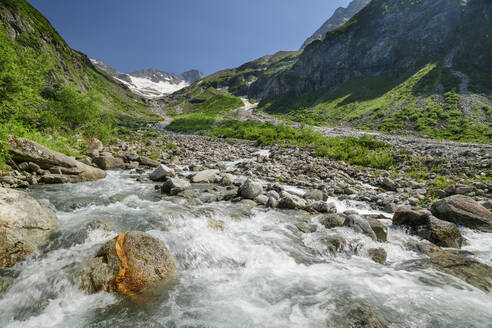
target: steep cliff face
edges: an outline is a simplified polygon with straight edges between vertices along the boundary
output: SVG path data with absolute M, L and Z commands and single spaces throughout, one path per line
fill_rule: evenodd
M 328 32 L 337 28 L 344 24 L 358 12 L 368 4 L 372 0 L 354 0 L 345 8 L 339 7 L 334 13 L 315 33 L 304 42 L 301 48 L 302 49 L 306 48 L 309 44 L 316 40 L 323 40 Z
M 311 43 L 303 52 L 292 69 L 281 74 L 274 80 L 265 95 L 269 97 L 275 97 L 292 91 L 298 95 L 314 90 L 334 87 L 353 78 L 364 77 L 378 77 L 382 76 L 395 77 L 414 72 L 431 61 L 441 59 L 456 46 L 457 33 L 467 7 L 461 0 L 374 0 L 345 25 L 328 33 L 324 40 Z

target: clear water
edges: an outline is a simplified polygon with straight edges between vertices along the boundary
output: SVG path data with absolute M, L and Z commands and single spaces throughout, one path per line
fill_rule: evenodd
M 30 191 L 33 196 L 56 208 L 60 221 L 60 229 L 48 246 L 13 268 L 2 273 L 13 277 L 13 283 L 0 297 L 0 327 L 298 327 L 343 327 L 339 320 L 350 304 L 359 303 L 369 304 L 393 327 L 492 327 L 492 296 L 454 278 L 431 270 L 410 272 L 398 269 L 401 263 L 421 256 L 403 247 L 410 236 L 391 226 L 388 243 L 380 244 L 345 228 L 327 230 L 317 223 L 317 233 L 301 234 L 292 224 L 309 220 L 316 224 L 316 219 L 296 212 L 250 208 L 226 202 L 189 207 L 167 198 L 161 199 L 151 183 L 139 183 L 129 178 L 128 172 L 110 172 L 105 180 L 81 184 L 46 186 Z M 146 306 L 139 307 L 105 292 L 87 296 L 73 283 L 73 271 L 84 258 L 94 253 L 103 242 L 126 230 L 145 231 L 164 241 L 174 255 L 178 269 L 178 279 L 175 285 Z M 464 234 L 472 241 L 468 248 L 482 261 L 490 263 L 492 258 L 492 236 L 463 229 Z M 351 250 L 334 256 L 325 250 L 323 238 L 337 233 L 345 237 L 351 246 Z M 388 265 L 382 266 L 367 259 L 367 248 L 384 247 L 388 254 Z M 100 230 L 87 231 L 86 225 L 95 219 L 104 219 L 116 232 Z M 224 221 L 226 228 L 223 232 L 209 226 L 215 220 Z M 348 204 L 338 203 L 338 207 L 351 208 Z

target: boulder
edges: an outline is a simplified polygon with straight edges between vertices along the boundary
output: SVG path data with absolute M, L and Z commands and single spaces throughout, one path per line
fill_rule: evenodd
M 303 199 L 295 195 L 291 194 L 285 193 L 284 197 L 281 198 L 278 205 L 278 208 L 283 209 L 305 209 L 307 205 L 306 201 Z
M 216 175 L 221 171 L 214 169 L 210 169 L 212 170 L 204 170 L 197 173 L 192 177 L 191 181 L 194 183 L 210 183 L 214 182 Z
M 342 226 L 345 221 L 345 217 L 341 215 L 337 214 L 327 214 L 329 215 L 325 215 L 319 219 L 320 223 L 328 229 L 331 229 L 337 227 Z
M 303 195 L 304 199 L 310 200 L 321 201 L 326 201 L 328 197 L 327 198 L 327 194 L 322 191 L 317 189 L 313 189 L 308 191 Z
M 339 235 L 333 235 L 335 236 L 330 236 L 326 237 L 321 240 L 322 242 L 326 247 L 329 252 L 334 253 L 342 251 L 346 249 L 347 247 L 347 242 L 343 236 Z
M 93 161 L 94 164 L 101 169 L 106 170 L 116 169 L 120 169 L 125 167 L 125 165 L 124 161 L 120 158 L 116 158 L 112 156 L 98 156 L 100 157 L 96 157 Z
M 374 262 L 381 264 L 385 264 L 387 257 L 387 253 L 384 248 L 372 248 L 368 250 L 368 254 Z
M 420 270 L 430 268 L 452 275 L 486 292 L 490 292 L 492 288 L 492 267 L 484 264 L 472 258 L 458 256 L 449 252 L 444 252 L 429 258 L 409 261 L 403 265 L 403 269 Z
M 143 166 L 153 167 L 157 167 L 161 164 L 158 161 L 150 159 L 150 158 L 142 156 L 141 155 L 138 159 L 138 162 Z
M 168 167 L 164 165 L 159 165 L 149 176 L 150 180 L 155 181 L 164 181 L 169 178 L 175 176 L 175 171 L 171 168 Z
M 393 218 L 393 224 L 408 227 L 410 232 L 423 238 L 439 246 L 444 247 L 460 248 L 465 240 L 457 228 L 455 224 L 441 220 L 433 216 L 431 212 L 422 208 L 407 206 L 398 208 Z
M 165 194 L 173 195 L 177 195 L 177 194 L 182 192 L 187 189 L 191 189 L 191 184 L 186 180 L 185 180 L 178 178 L 169 178 L 169 179 L 165 181 L 165 182 L 161 188 L 161 192 Z
M 343 226 L 351 227 L 355 232 L 364 234 L 374 240 L 378 240 L 376 235 L 372 229 L 369 223 L 361 217 L 359 215 L 351 214 L 352 215 L 348 215 L 343 224 Z
M 337 213 L 337 209 L 335 204 L 333 203 L 328 203 L 324 201 L 317 201 L 311 204 L 311 208 L 320 213 Z
M 388 227 L 382 223 L 377 219 L 369 217 L 364 217 L 364 218 L 369 224 L 371 228 L 374 232 L 376 234 L 377 240 L 377 241 L 381 242 L 385 242 L 387 241 Z
M 22 138 L 10 136 L 8 139 L 8 146 L 11 159 L 16 162 L 28 162 L 31 170 L 38 173 L 42 171 L 42 169 L 49 169 L 53 167 L 59 167 L 69 169 L 71 173 L 66 175 L 70 182 L 75 183 L 101 179 L 106 177 L 106 173 L 104 171 L 82 163 L 73 158 L 51 150 L 30 140 Z
M 47 208 L 26 193 L 19 191 L 10 189 L 0 188 L 0 268 L 6 268 L 14 265 L 47 241 L 50 234 L 57 229 L 58 221 L 56 214 L 52 210 Z
M 437 201 L 432 205 L 431 210 L 434 215 L 439 219 L 452 222 L 456 224 L 486 232 L 492 232 L 492 212 L 475 201 L 471 197 L 460 195 L 455 195 Z
M 241 197 L 248 199 L 253 200 L 259 195 L 263 192 L 263 187 L 261 183 L 252 181 L 251 180 L 247 180 L 240 187 L 238 192 Z
M 156 238 L 146 233 L 134 231 L 128 231 L 105 243 L 94 256 L 84 261 L 78 271 L 81 289 L 91 294 L 101 291 L 112 292 L 131 297 L 158 285 L 170 283 L 174 280 L 176 268 L 173 257 L 163 242 Z

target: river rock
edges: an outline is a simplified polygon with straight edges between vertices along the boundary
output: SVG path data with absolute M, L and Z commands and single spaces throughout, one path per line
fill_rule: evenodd
M 52 210 L 47 208 L 26 193 L 12 189 L 0 188 L 0 268 L 6 268 L 14 265 L 47 241 L 50 234 L 57 229 L 58 221 L 56 214 Z
M 151 167 L 157 167 L 161 164 L 158 161 L 150 159 L 150 158 L 144 156 L 140 156 L 139 158 L 138 156 L 138 161 L 140 165 Z
M 95 256 L 84 261 L 78 271 L 81 289 L 91 294 L 101 291 L 112 292 L 131 297 L 154 286 L 169 283 L 173 281 L 176 269 L 173 257 L 163 242 L 156 238 L 146 233 L 134 231 L 128 231 L 105 243 L 98 251 Z
M 325 201 L 317 201 L 313 203 L 312 202 L 311 206 L 314 210 L 320 213 L 337 213 L 337 209 L 335 204 L 333 203 L 328 203 Z
M 308 191 L 303 195 L 304 199 L 310 200 L 319 201 L 327 200 L 328 197 L 327 194 L 322 191 L 317 189 L 313 189 Z
M 170 178 L 165 181 L 161 188 L 161 192 L 165 194 L 173 195 L 177 195 L 177 194 L 182 192 L 187 189 L 191 189 L 191 184 L 186 180 L 178 178 Z
M 381 264 L 385 264 L 387 257 L 387 253 L 384 248 L 372 248 L 368 250 L 368 254 L 374 262 Z
M 210 169 L 212 170 L 204 170 L 197 173 L 190 180 L 194 183 L 210 183 L 214 182 L 216 175 L 221 171 L 214 169 Z
M 240 187 L 238 192 L 241 197 L 248 199 L 253 200 L 259 195 L 263 192 L 263 187 L 261 183 L 250 180 L 246 180 Z
M 24 138 L 9 136 L 8 141 L 9 153 L 12 160 L 16 162 L 29 162 L 30 169 L 34 172 L 40 173 L 43 169 L 47 170 L 53 167 L 59 167 L 69 169 L 71 173 L 66 175 L 70 182 L 74 183 L 95 180 L 105 178 L 106 174 L 104 171 L 82 163 L 73 158 L 51 150 L 32 141 Z
M 343 236 L 339 235 L 332 235 L 334 236 L 330 236 L 323 238 L 321 240 L 326 247 L 329 252 L 334 253 L 342 251 L 347 248 L 347 242 Z
M 345 221 L 346 218 L 344 216 L 337 214 L 329 214 L 323 216 L 319 219 L 320 223 L 328 229 L 332 229 L 333 228 L 342 226 Z
M 364 218 L 369 224 L 371 228 L 374 232 L 376 234 L 377 240 L 377 241 L 381 242 L 385 242 L 387 241 L 388 227 L 375 218 L 365 216 Z
M 385 321 L 377 311 L 375 308 L 365 303 L 355 300 L 343 305 L 337 306 L 337 313 L 329 321 L 330 323 L 327 327 L 365 328 L 389 328 Z
M 432 242 L 438 246 L 445 247 L 460 248 L 465 240 L 454 223 L 441 220 L 433 216 L 431 212 L 422 208 L 407 206 L 398 208 L 393 218 L 393 224 L 403 226 L 410 228 L 410 232 Z
M 161 164 L 149 175 L 150 180 L 155 181 L 164 181 L 168 178 L 173 177 L 175 176 L 175 172 L 173 169 Z
M 286 193 L 284 193 L 283 197 L 279 200 L 278 208 L 283 209 L 305 209 L 307 205 L 306 201 L 298 196 L 292 194 Z
M 441 220 L 449 221 L 459 225 L 486 232 L 492 232 L 492 212 L 479 204 L 470 197 L 462 195 L 455 195 L 436 201 L 431 208 L 432 213 Z
M 490 292 L 492 287 L 492 267 L 484 264 L 472 258 L 458 256 L 449 252 L 428 258 L 410 261 L 404 264 L 403 269 L 420 270 L 428 268 L 432 268 L 454 276 L 486 292 Z
M 125 167 L 125 165 L 124 161 L 120 158 L 116 158 L 112 156 L 98 156 L 100 157 L 96 157 L 93 161 L 95 165 L 101 169 L 106 170 L 116 169 L 120 169 Z
M 352 215 L 348 215 L 343 224 L 343 226 L 351 227 L 355 232 L 364 234 L 373 239 L 373 240 L 377 240 L 377 236 L 376 235 L 372 229 L 369 223 L 361 217 L 359 215 L 351 214 Z

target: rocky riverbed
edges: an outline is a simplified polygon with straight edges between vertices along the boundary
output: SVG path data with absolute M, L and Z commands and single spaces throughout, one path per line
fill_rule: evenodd
M 311 150 L 273 146 L 264 147 L 251 142 L 142 131 L 121 137 L 116 144 L 105 146 L 96 142 L 89 148 L 82 167 L 66 159 L 48 164 L 44 159 L 16 155 L 11 172 L 2 179 L 4 187 L 25 187 L 50 219 L 56 213 L 57 221 L 50 220 L 50 238 L 27 235 L 31 223 L 1 231 L 11 241 L 21 232 L 22 241 L 40 240 L 29 248 L 13 248 L 15 261 L 5 262 L 0 272 L 0 327 L 94 327 L 115 325 L 137 327 L 245 327 L 483 327 L 492 322 L 492 234 L 490 155 L 486 144 L 463 153 L 461 144 L 447 152 L 435 154 L 436 148 L 424 146 L 407 151 L 425 158 L 431 167 L 442 165 L 456 182 L 439 190 L 432 179 L 420 180 L 409 175 L 412 163 L 405 158 L 394 172 L 358 167 L 316 156 Z M 95 181 L 72 184 L 70 179 L 83 175 L 80 168 L 92 172 L 106 169 L 105 178 L 95 177 Z M 5 220 L 17 208 L 6 195 L 0 202 L 0 219 Z

